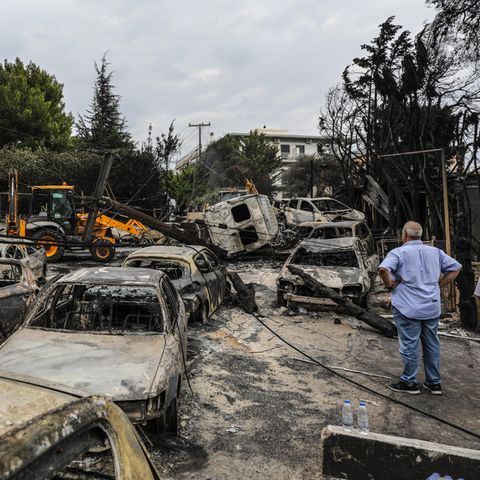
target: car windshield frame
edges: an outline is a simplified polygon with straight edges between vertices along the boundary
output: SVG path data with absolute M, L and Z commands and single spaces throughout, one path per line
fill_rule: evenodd
M 163 256 L 156 256 L 141 255 L 137 256 L 133 256 L 125 260 L 123 267 L 136 268 L 151 268 L 153 267 L 138 266 L 134 266 L 133 263 L 138 261 L 141 262 L 145 261 L 156 262 L 167 262 L 178 263 L 180 268 L 184 271 L 182 276 L 174 279 L 170 277 L 166 271 L 160 268 L 155 268 L 153 269 L 164 272 L 170 279 L 172 281 L 180 280 L 186 277 L 190 277 L 192 275 L 192 271 L 190 263 L 186 260 L 180 258 Z
M 351 248 L 344 248 L 328 249 L 317 251 L 307 249 L 301 246 L 293 252 L 289 264 L 297 265 L 305 267 L 324 268 L 354 268 L 361 269 L 361 264 L 360 259 L 356 250 Z M 351 259 L 355 258 L 356 265 L 326 264 L 320 264 L 320 258 L 331 258 L 336 256 L 340 257 L 341 254 L 349 254 Z M 306 262 L 299 263 L 299 256 L 302 254 L 311 258 L 313 260 L 309 263 L 304 263 Z
M 133 336 L 138 335 L 165 335 L 169 330 L 168 317 L 158 286 L 153 284 L 123 283 L 100 284 L 92 282 L 56 282 L 38 296 L 24 323 L 27 328 L 56 332 L 85 334 Z M 93 329 L 85 328 L 59 328 L 56 324 L 48 326 L 48 322 L 57 321 L 54 316 L 65 309 L 64 327 L 68 321 L 68 314 L 80 316 L 84 314 L 91 315 L 105 315 L 101 309 L 110 306 L 111 317 L 116 307 L 118 316 L 118 309 L 122 306 L 133 306 L 133 298 L 117 302 L 112 302 L 108 305 L 104 302 L 99 302 L 98 299 L 85 300 L 85 295 L 95 289 L 100 290 L 106 290 L 111 289 L 116 292 L 120 289 L 150 289 L 150 300 L 145 300 L 143 307 L 146 313 L 131 313 L 127 314 L 123 320 L 123 328 L 112 327 L 112 321 L 110 328 Z M 146 329 L 132 330 L 125 328 L 128 321 L 127 317 L 136 315 L 137 325 L 141 324 L 139 318 L 148 314 L 152 317 L 151 321 L 156 321 L 158 329 Z M 85 307 L 85 312 L 81 309 L 66 311 L 69 302 Z M 157 304 L 159 308 L 148 310 L 148 304 Z M 66 289 L 72 298 L 61 298 Z M 74 297 L 79 290 L 82 299 Z M 112 298 L 103 294 L 103 298 Z M 54 303 L 55 310 L 51 311 Z M 89 309 L 90 304 L 93 308 Z
M 353 209 L 351 208 L 339 201 L 335 199 L 331 198 L 320 198 L 316 199 L 310 199 L 311 202 L 315 207 L 318 211 L 326 213 L 330 212 L 349 211 Z M 319 202 L 325 202 L 334 204 L 339 206 L 337 207 L 339 208 L 333 208 L 321 209 L 317 203 Z

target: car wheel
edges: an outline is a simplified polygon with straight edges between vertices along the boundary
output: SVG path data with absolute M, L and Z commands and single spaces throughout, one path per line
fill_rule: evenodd
M 165 412 L 157 420 L 157 427 L 156 429 L 158 434 L 166 434 L 177 435 L 178 431 L 178 402 L 176 396 L 170 403 L 167 408 Z
M 194 313 L 193 312 L 192 319 L 195 321 L 197 321 L 203 324 L 204 323 L 208 320 L 208 306 L 206 303 L 202 303 Z
M 284 292 L 281 290 L 277 290 L 277 304 L 279 307 L 284 306 L 288 305 L 287 304 L 284 297 Z

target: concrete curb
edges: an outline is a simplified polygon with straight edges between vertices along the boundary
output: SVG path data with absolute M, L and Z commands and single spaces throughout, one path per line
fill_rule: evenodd
M 321 439 L 323 450 L 323 474 L 350 480 L 410 480 L 414 479 L 425 480 L 433 473 L 437 472 L 442 475 L 449 475 L 454 478 L 463 478 L 467 480 L 475 480 L 480 478 L 480 451 L 468 449 L 413 439 L 373 433 L 361 434 L 357 431 L 350 432 L 344 431 L 342 427 L 330 426 L 323 429 Z

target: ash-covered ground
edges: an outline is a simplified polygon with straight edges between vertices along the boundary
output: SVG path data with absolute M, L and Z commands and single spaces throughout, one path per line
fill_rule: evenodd
M 262 326 L 258 320 L 227 301 L 205 325 L 189 324 L 188 373 L 191 387 L 184 381 L 180 410 L 180 432 L 178 437 L 149 437 L 146 442 L 159 471 L 168 479 L 321 479 L 321 430 L 328 424 L 341 424 L 341 401 L 348 399 L 357 404 L 360 399 L 366 400 L 372 431 L 438 442 L 470 448 L 480 448 L 480 442 L 469 436 L 373 394 L 368 393 L 320 367 L 308 362 Z M 439 398 L 426 393 L 416 396 L 396 394 L 387 388 L 388 377 L 394 379 L 401 369 L 397 340 L 385 338 L 367 326 L 348 316 L 329 311 L 291 315 L 285 309 L 276 307 L 276 279 L 282 262 L 258 261 L 230 262 L 229 269 L 237 271 L 246 283 L 254 283 L 261 317 L 275 332 L 320 361 L 330 366 L 353 369 L 381 376 L 376 377 L 336 370 L 342 374 L 380 392 L 401 400 L 474 431 L 480 432 L 480 419 L 478 415 L 480 383 L 477 372 L 480 366 L 480 344 L 469 340 L 443 339 L 442 366 L 445 395 Z M 51 266 L 50 274 L 94 264 L 86 256 L 82 259 L 71 257 L 63 263 Z M 371 304 L 381 310 L 385 305 L 385 294 L 372 295 Z M 119 264 L 126 253 L 120 251 L 114 264 Z

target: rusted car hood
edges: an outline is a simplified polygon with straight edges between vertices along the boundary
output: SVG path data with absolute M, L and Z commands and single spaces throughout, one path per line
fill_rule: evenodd
M 90 394 L 104 395 L 115 400 L 138 400 L 150 397 L 150 393 L 156 386 L 156 375 L 165 347 L 164 335 L 108 335 L 76 332 L 72 333 L 29 328 L 24 328 L 12 336 L 0 349 L 0 364 L 3 369 L 61 383 Z
M 362 270 L 358 268 L 352 267 L 307 267 L 303 265 L 294 265 L 296 266 L 329 288 L 340 289 L 346 285 L 354 285 L 358 284 L 363 285 L 363 277 Z M 288 272 L 287 270 L 287 275 L 291 275 Z

